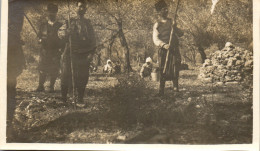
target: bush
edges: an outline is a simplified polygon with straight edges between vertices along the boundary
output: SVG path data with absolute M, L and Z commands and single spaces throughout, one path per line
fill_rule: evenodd
M 140 78 L 138 74 L 127 75 L 125 74 L 126 75 L 121 75 L 117 76 L 118 83 L 113 89 L 110 96 L 110 103 L 109 101 L 110 109 L 110 113 L 112 117 L 112 119 L 118 122 L 119 126 L 123 127 L 137 123 L 137 115 L 140 110 L 139 108 L 141 100 L 139 99 L 144 95 L 144 91 L 146 87 L 145 81 Z

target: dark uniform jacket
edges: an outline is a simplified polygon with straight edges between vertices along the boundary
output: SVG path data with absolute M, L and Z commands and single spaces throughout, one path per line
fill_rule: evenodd
M 59 66 L 60 51 L 59 50 L 61 47 L 61 41 L 59 37 L 58 36 L 58 32 L 59 28 L 63 25 L 59 22 L 50 23 L 47 21 L 45 21 L 40 25 L 40 29 L 38 35 L 41 40 L 42 38 L 40 54 L 39 70 L 46 71 L 50 71 L 50 72 L 54 71 L 56 72 L 58 70 Z
M 70 22 L 71 36 L 71 49 L 74 54 L 90 54 L 94 52 L 95 50 L 96 44 L 96 40 L 93 27 L 92 26 L 90 20 L 84 18 L 82 19 L 76 18 L 72 18 Z M 69 38 L 66 31 L 68 28 L 68 21 L 66 24 L 65 23 L 59 32 L 59 34 L 60 38 L 64 39 L 66 41 L 67 45 L 69 41 Z M 67 46 L 66 44 L 65 51 L 68 51 L 68 45 Z
M 43 48 L 46 52 L 46 55 L 53 56 L 54 56 L 58 55 L 58 51 L 61 46 L 61 41 L 59 37 L 58 36 L 58 32 L 59 28 L 63 25 L 60 22 L 48 23 L 48 21 L 44 21 L 40 26 L 40 29 L 38 35 L 42 40 L 42 50 Z

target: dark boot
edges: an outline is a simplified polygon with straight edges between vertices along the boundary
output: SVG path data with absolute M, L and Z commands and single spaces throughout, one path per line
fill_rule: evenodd
M 36 92 L 40 92 L 44 91 L 44 84 L 46 79 L 46 75 L 44 73 L 40 72 L 39 77 L 39 84 L 36 90 Z
M 158 96 L 159 97 L 164 95 L 165 81 L 164 80 L 160 80 L 159 93 L 154 96 Z
M 173 89 L 175 92 L 179 92 L 178 82 L 178 78 L 177 78 L 173 80 Z
M 67 100 L 68 86 L 62 85 L 61 86 L 61 91 L 62 99 L 65 103 Z
M 54 86 L 56 79 L 57 78 L 52 76 L 50 79 L 49 93 L 53 93 L 54 91 Z

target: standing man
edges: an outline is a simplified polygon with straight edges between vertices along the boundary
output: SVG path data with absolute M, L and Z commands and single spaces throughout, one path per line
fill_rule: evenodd
M 40 59 L 38 68 L 39 72 L 39 83 L 38 87 L 35 91 L 44 91 L 44 84 L 46 80 L 46 77 L 49 76 L 50 78 L 49 92 L 54 92 L 54 85 L 59 73 L 59 68 L 60 62 L 59 64 L 60 58 L 60 51 L 59 51 L 61 44 L 60 45 L 61 42 L 58 36 L 58 31 L 59 29 L 62 25 L 63 24 L 57 21 L 56 22 L 56 17 L 58 10 L 58 6 L 52 3 L 47 6 L 47 20 L 42 22 L 38 35 L 39 37 L 39 41 L 41 45 L 40 55 Z
M 77 15 L 75 18 L 70 18 L 70 25 L 68 21 L 59 32 L 60 37 L 66 41 L 65 48 L 61 60 L 61 69 L 62 73 L 61 78 L 61 88 L 62 98 L 65 102 L 67 100 L 67 96 L 69 85 L 71 82 L 73 75 L 74 87 L 76 92 L 74 98 L 76 98 L 77 102 L 80 106 L 84 104 L 83 99 L 86 86 L 88 82 L 89 76 L 89 71 L 90 63 L 93 57 L 93 53 L 95 52 L 96 44 L 96 40 L 93 27 L 88 19 L 84 18 L 84 15 L 86 11 L 86 5 L 84 1 L 78 1 L 76 9 Z M 72 71 L 71 68 L 71 62 L 72 64 Z M 71 51 L 71 56 L 70 54 Z
M 12 140 L 12 134 L 16 134 L 13 131 L 12 123 L 14 116 L 16 104 L 16 98 L 15 100 L 16 92 L 17 78 L 22 72 L 25 67 L 26 63 L 25 64 L 25 59 L 22 47 L 25 43 L 21 40 L 21 36 L 20 34 L 22 30 L 24 18 L 23 13 L 24 15 L 24 9 L 22 3 L 22 2 L 17 1 L 9 0 L 8 19 L 8 35 L 7 56 L 7 142 L 13 141 Z
M 168 9 L 167 5 L 164 0 L 161 0 L 155 4 L 155 8 L 158 14 L 158 21 L 154 24 L 153 31 L 153 40 L 155 45 L 159 47 L 158 55 L 159 57 L 159 65 L 160 79 L 159 94 L 157 95 L 161 96 L 165 94 L 164 93 L 165 82 L 170 80 L 174 83 L 173 84 L 174 91 L 178 92 L 178 84 L 179 70 L 181 63 L 181 58 L 179 50 L 179 42 L 178 37 L 182 36 L 183 32 L 178 28 L 176 24 L 172 19 L 168 18 Z M 172 40 L 173 38 L 171 45 L 173 45 L 172 49 L 170 51 L 169 48 L 169 42 L 171 34 L 171 30 L 173 26 L 173 35 Z M 167 53 L 168 50 L 169 54 L 166 71 L 165 73 L 163 72 L 165 65 Z

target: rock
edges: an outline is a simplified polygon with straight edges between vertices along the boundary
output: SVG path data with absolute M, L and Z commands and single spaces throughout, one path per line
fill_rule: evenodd
M 216 85 L 221 86 L 225 85 L 224 84 L 223 82 L 217 82 Z
M 235 79 L 237 81 L 241 81 L 242 79 L 242 77 L 240 76 L 236 76 Z
M 206 83 L 212 83 L 212 80 L 214 79 L 210 78 L 205 78 L 202 80 Z
M 239 82 L 235 81 L 231 82 L 226 82 L 225 85 L 230 86 L 239 85 Z
M 241 116 L 240 120 L 244 122 L 246 122 L 252 119 L 252 116 L 249 114 Z
M 211 60 L 207 59 L 206 59 L 203 64 L 203 67 L 206 67 L 211 65 Z
M 232 78 L 229 76 L 225 76 L 225 81 L 228 81 L 226 82 L 231 81 L 232 81 Z
M 245 67 L 249 67 L 249 66 L 253 65 L 253 60 L 248 60 L 247 62 L 246 60 Z
M 126 136 L 122 136 L 120 134 L 117 138 L 117 140 L 125 141 L 127 137 Z
M 200 105 L 196 105 L 196 108 L 200 108 Z
M 225 60 L 222 62 L 223 65 L 227 65 L 228 61 L 229 60 Z
M 234 55 L 234 59 L 235 58 L 239 60 L 241 59 L 241 57 L 239 53 L 237 53 Z
M 237 47 L 236 47 L 232 44 L 227 43 L 228 46 L 224 47 L 222 50 L 218 50 L 213 53 L 210 54 L 208 59 L 206 59 L 203 65 L 200 69 L 200 74 L 198 77 L 203 81 L 207 83 L 211 83 L 213 78 L 215 82 L 224 82 L 222 83 L 229 82 L 242 82 L 244 79 L 242 75 L 250 75 L 252 74 L 253 66 L 253 53 L 250 51 Z M 233 83 L 230 84 L 233 85 Z
M 235 65 L 236 59 L 234 58 L 229 58 L 228 63 L 227 61 L 227 66 L 231 66 Z
M 243 61 L 239 60 L 237 60 L 235 64 L 236 65 L 242 65 L 243 63 Z
M 229 126 L 231 124 L 229 122 L 225 120 L 222 120 L 218 122 L 219 125 L 224 126 Z

